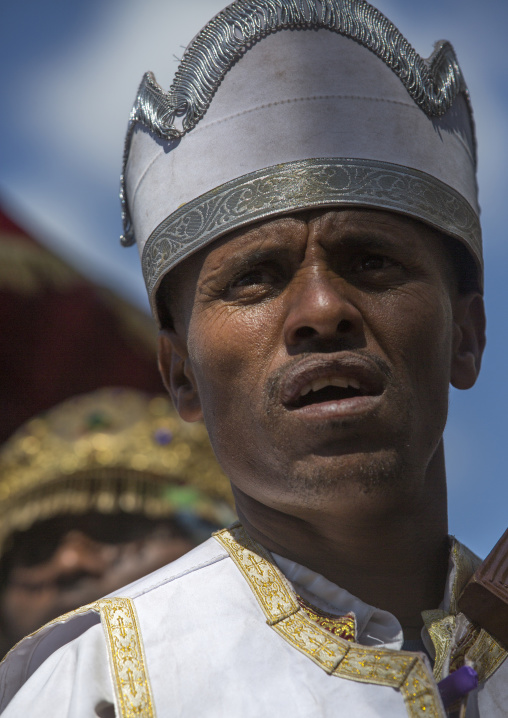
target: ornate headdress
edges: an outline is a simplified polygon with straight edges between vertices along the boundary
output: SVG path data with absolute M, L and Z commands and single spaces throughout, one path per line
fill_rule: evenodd
M 482 254 L 476 179 L 476 152 L 474 126 L 466 85 L 450 43 L 440 41 L 429 59 L 423 59 L 385 16 L 364 0 L 237 0 L 213 18 L 187 48 L 168 93 L 162 90 L 151 73 L 145 75 L 138 91 L 127 132 L 121 193 L 124 222 L 124 244 L 138 243 L 149 296 L 156 314 L 155 294 L 164 275 L 183 259 L 229 231 L 266 218 L 311 207 L 363 206 L 391 210 L 421 220 L 464 243 L 474 261 L 481 286 Z
M 166 397 L 148 395 L 132 389 L 108 388 L 72 398 L 26 423 L 0 449 L 0 556 L 4 549 L 5 540 L 15 531 L 28 529 L 36 522 L 62 515 L 95 512 L 111 514 L 121 511 L 157 519 L 189 512 L 217 525 L 225 525 L 234 519 L 230 487 L 213 454 L 204 425 L 182 422 Z

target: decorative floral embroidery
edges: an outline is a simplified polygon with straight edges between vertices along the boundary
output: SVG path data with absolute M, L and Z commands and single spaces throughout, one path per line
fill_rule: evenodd
M 261 169 L 230 181 L 196 198 L 178 209 L 161 222 L 148 239 L 142 252 L 142 269 L 150 300 L 156 316 L 155 294 L 163 276 L 185 256 L 203 247 L 214 239 L 238 228 L 240 216 L 242 226 L 279 214 L 317 206 L 368 205 L 391 211 L 411 214 L 451 235 L 463 237 L 477 255 L 481 257 L 481 231 L 479 221 L 473 209 L 457 192 L 438 180 L 420 171 L 374 160 L 327 158 L 301 160 Z
M 298 603 L 309 618 L 325 629 L 345 640 L 352 641 L 356 641 L 356 621 L 353 613 L 349 613 L 343 616 L 339 616 L 321 611 L 311 604 L 306 601 L 301 597 L 297 596 Z
M 253 591 L 267 620 L 268 625 L 290 644 L 329 674 L 349 680 L 392 687 L 402 692 L 409 718 L 421 718 L 425 716 L 436 718 L 444 718 L 445 715 L 435 682 L 421 654 L 368 647 L 359 645 L 338 635 L 311 618 L 301 604 L 292 587 L 274 563 L 270 553 L 252 539 L 238 522 L 229 529 L 225 529 L 214 534 L 215 538 L 224 546 Z
M 103 599 L 97 602 L 100 612 L 102 624 L 107 642 L 115 688 L 119 718 L 155 718 L 155 710 L 153 704 L 147 671 L 145 665 L 145 658 L 134 604 L 130 599 L 117 597 L 110 599 Z

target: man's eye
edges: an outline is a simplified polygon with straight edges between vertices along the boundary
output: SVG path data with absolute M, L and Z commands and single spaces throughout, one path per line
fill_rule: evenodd
M 279 293 L 279 292 L 285 285 L 287 281 L 287 270 L 276 263 L 269 263 L 241 269 L 231 277 L 227 284 L 221 292 L 222 297 L 240 301 L 255 301 L 265 299 Z
M 245 287 L 270 283 L 273 279 L 273 273 L 265 268 L 257 268 L 252 270 L 246 271 L 234 279 L 230 284 L 230 288 L 241 287 Z
M 355 264 L 354 271 L 377 271 L 387 269 L 396 266 L 397 262 L 386 256 L 380 255 L 371 255 L 360 257 Z

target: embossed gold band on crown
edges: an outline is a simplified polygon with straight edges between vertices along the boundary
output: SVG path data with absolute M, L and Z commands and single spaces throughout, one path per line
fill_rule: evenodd
M 159 224 L 147 240 L 142 257 L 142 268 L 153 311 L 156 316 L 155 294 L 163 276 L 183 259 L 227 233 L 251 223 L 286 213 L 317 207 L 363 206 L 389 210 L 416 218 L 464 242 L 476 260 L 480 276 L 482 267 L 481 234 L 479 218 L 466 200 L 453 189 L 431 176 L 419 171 L 388 163 L 368 160 L 327 158 L 302 160 L 269 167 L 238 178 L 200 196 L 177 210 Z

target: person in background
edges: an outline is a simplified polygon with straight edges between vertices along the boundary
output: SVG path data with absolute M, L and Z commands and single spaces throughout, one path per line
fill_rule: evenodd
M 3 654 L 24 636 L 62 614 L 97 599 L 178 558 L 234 519 L 229 485 L 216 462 L 203 425 L 190 425 L 181 421 L 166 397 L 149 395 L 130 389 L 106 388 L 68 400 L 23 425 L 0 450 L 0 650 Z

